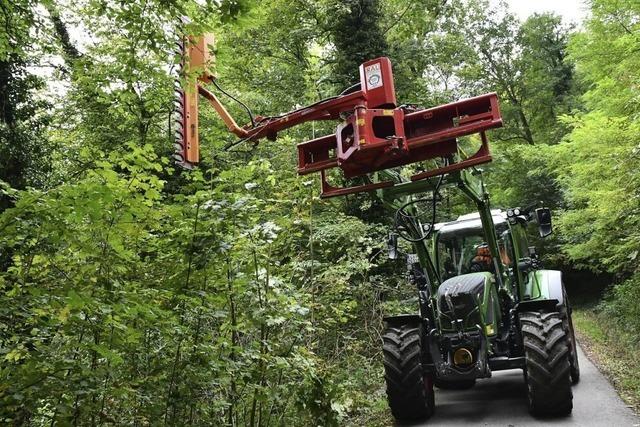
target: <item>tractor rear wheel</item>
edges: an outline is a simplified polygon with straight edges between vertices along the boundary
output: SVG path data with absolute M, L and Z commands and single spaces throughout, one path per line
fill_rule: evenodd
M 422 331 L 419 324 L 408 323 L 406 324 L 389 324 L 383 334 L 383 348 L 385 375 L 388 401 L 392 414 L 397 420 L 404 421 L 420 420 L 430 417 L 433 413 L 435 407 L 433 385 L 431 375 L 424 375 L 422 364 Z
M 571 315 L 569 312 L 568 319 L 568 327 L 570 338 L 571 350 L 570 357 L 571 375 L 571 379 L 573 384 L 578 384 L 580 377 L 580 370 L 579 366 L 578 357 L 577 347 L 574 329 Z
M 570 350 L 569 337 L 565 331 L 562 315 L 556 312 L 547 313 L 531 312 L 524 312 L 519 315 L 525 353 L 525 376 L 528 392 L 528 400 L 530 412 L 537 416 L 560 416 L 569 414 L 572 409 Z
M 569 357 L 571 369 L 571 380 L 573 384 L 578 383 L 580 378 L 580 372 L 577 347 L 574 329 L 572 319 L 572 310 L 566 292 L 563 288 L 563 296 L 565 308 L 563 312 L 564 316 L 564 324 L 565 330 L 569 338 L 570 353 Z

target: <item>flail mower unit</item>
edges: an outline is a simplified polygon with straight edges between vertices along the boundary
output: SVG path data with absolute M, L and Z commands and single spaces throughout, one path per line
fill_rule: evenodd
M 478 165 L 491 161 L 486 131 L 503 125 L 496 94 L 491 93 L 430 108 L 422 109 L 397 103 L 390 59 L 376 58 L 360 65 L 360 82 L 340 94 L 279 116 L 257 116 L 249 125 L 238 126 L 214 93 L 204 86 L 210 82 L 220 90 L 213 73 L 209 51 L 210 36 L 183 38 L 183 72 L 177 88 L 178 125 L 175 160 L 183 167 L 192 168 L 199 162 L 198 99 L 200 95 L 211 103 L 230 131 L 243 141 L 275 140 L 279 132 L 308 121 L 337 120 L 335 133 L 298 144 L 298 174 L 321 173 L 322 198 L 371 191 L 395 212 L 393 230 L 388 241 L 390 258 L 397 257 L 398 236 L 410 243 L 413 253 L 406 255 L 410 281 L 417 288 L 419 304 L 415 313 L 384 318 L 383 349 L 388 400 L 393 416 L 402 421 L 429 417 L 434 411 L 434 387 L 459 389 L 473 386 L 477 379 L 488 378 L 494 370 L 524 369 L 530 411 L 535 415 L 565 415 L 572 411 L 572 384 L 579 380 L 579 368 L 569 302 L 563 285 L 561 271 L 543 270 L 534 249 L 527 244 L 527 223 L 537 222 L 541 238 L 551 233 L 551 214 L 549 208 L 537 207 L 492 210 Z M 477 212 L 446 223 L 435 224 L 435 210 L 441 188 L 455 186 L 475 204 Z M 364 184 L 339 187 L 329 184 L 327 171 L 337 168 L 345 179 L 359 178 Z M 464 154 L 458 138 L 479 134 L 479 148 L 471 155 Z M 423 223 L 418 205 L 425 202 L 424 193 L 430 193 L 432 219 Z M 398 167 L 416 163 L 423 171 L 405 177 Z

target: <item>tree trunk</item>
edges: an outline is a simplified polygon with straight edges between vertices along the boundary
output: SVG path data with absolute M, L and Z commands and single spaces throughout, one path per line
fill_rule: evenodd
M 49 14 L 57 37 L 61 45 L 63 51 L 65 55 L 65 59 L 68 64 L 73 62 L 81 58 L 81 54 L 71 41 L 66 25 L 62 20 L 59 12 L 55 5 L 53 4 L 46 3 L 45 6 Z

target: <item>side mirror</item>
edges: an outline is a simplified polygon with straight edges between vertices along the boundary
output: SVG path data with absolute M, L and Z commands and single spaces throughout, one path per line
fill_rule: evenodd
M 535 212 L 539 228 L 539 232 L 540 236 L 544 238 L 552 233 L 552 227 L 551 212 L 549 208 L 536 208 Z
M 397 234 L 393 233 L 389 233 L 387 244 L 388 252 L 388 258 L 394 260 L 398 258 L 397 243 L 398 238 Z

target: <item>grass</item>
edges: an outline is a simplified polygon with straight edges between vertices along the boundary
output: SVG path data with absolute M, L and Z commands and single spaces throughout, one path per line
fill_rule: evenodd
M 637 340 L 618 325 L 598 313 L 597 309 L 588 307 L 575 307 L 573 314 L 573 319 L 579 340 L 583 348 L 590 358 L 610 380 L 624 401 L 637 412 L 640 412 L 640 358 Z

